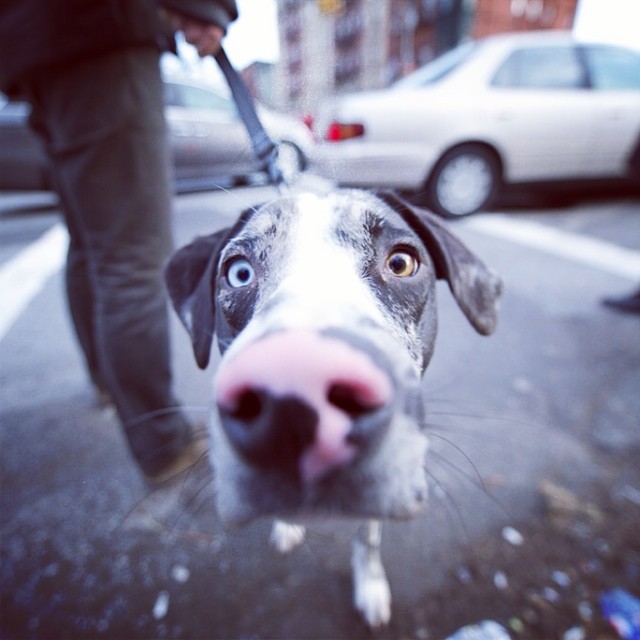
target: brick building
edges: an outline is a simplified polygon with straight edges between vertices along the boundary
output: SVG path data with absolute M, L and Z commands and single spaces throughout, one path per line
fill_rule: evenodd
M 480 38 L 491 34 L 512 31 L 536 30 L 543 29 L 571 29 L 576 11 L 577 0 L 476 0 L 475 18 L 472 33 L 474 38 Z

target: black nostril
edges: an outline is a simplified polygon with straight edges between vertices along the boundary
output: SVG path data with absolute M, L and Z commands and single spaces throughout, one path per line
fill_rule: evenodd
M 336 383 L 330 386 L 328 397 L 329 402 L 352 418 L 355 419 L 375 411 L 380 408 L 378 404 L 370 401 L 356 386 L 345 383 Z
M 327 397 L 330 403 L 350 418 L 352 422 L 350 431 L 346 438 L 347 442 L 361 449 L 374 446 L 383 436 L 391 420 L 392 405 L 383 398 L 371 393 L 371 389 L 367 385 L 363 386 L 357 383 L 343 382 L 336 382 L 330 386 Z
M 314 441 L 318 415 L 314 409 L 298 398 L 287 396 L 275 396 L 260 388 L 252 389 L 248 388 L 239 391 L 230 407 L 219 406 L 221 425 L 233 447 L 252 465 L 266 469 L 276 470 L 295 480 L 299 480 L 299 460 L 303 453 Z
M 250 422 L 259 417 L 263 409 L 263 403 L 259 393 L 252 390 L 246 390 L 241 392 L 237 398 L 236 405 L 233 410 L 229 411 L 229 415 L 238 420 L 245 422 Z

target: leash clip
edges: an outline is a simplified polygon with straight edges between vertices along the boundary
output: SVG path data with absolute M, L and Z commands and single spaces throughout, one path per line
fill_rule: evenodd
M 214 57 L 226 79 L 242 120 L 246 128 L 250 138 L 254 154 L 262 169 L 267 173 L 269 182 L 281 192 L 286 185 L 283 174 L 278 163 L 278 146 L 270 137 L 265 130 L 257 115 L 253 100 L 242 78 L 229 61 L 225 51 L 222 47 Z

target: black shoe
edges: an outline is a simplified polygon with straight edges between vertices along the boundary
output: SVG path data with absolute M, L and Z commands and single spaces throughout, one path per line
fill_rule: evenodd
M 606 306 L 621 312 L 634 313 L 640 313 L 640 289 L 634 293 L 627 296 L 616 298 L 606 298 L 601 302 Z

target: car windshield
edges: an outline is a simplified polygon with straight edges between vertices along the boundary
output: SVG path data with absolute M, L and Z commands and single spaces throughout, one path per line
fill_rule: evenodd
M 479 46 L 478 42 L 468 42 L 453 49 L 432 61 L 411 74 L 399 80 L 391 86 L 395 89 L 415 89 L 431 85 L 440 81 L 468 60 L 476 51 Z

